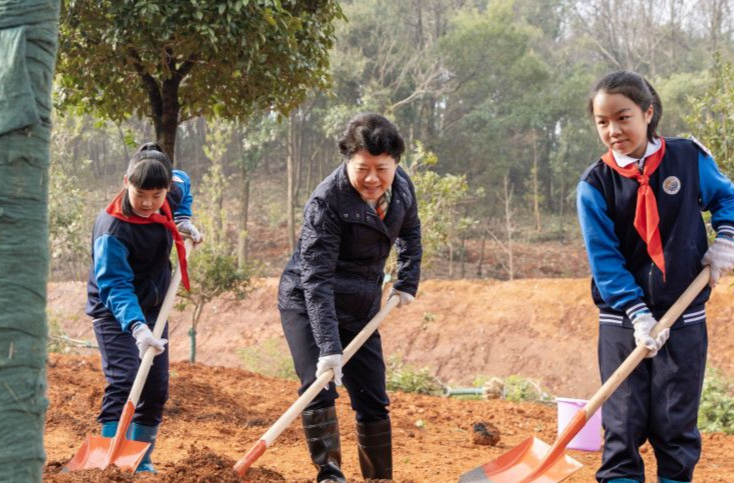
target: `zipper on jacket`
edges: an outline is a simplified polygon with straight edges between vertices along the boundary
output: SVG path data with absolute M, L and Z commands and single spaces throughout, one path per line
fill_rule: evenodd
M 154 307 L 158 307 L 161 302 L 160 299 L 160 294 L 157 285 L 154 283 L 152 283 L 155 294 L 155 302 Z
M 650 310 L 652 310 L 652 306 L 654 306 L 653 287 L 653 272 L 655 267 L 654 262 L 650 262 L 650 267 L 648 279 L 649 294 L 650 306 L 651 304 Z

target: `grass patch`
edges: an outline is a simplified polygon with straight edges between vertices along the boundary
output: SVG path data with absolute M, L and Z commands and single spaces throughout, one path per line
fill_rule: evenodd
M 430 395 L 441 395 L 443 392 L 443 384 L 433 375 L 427 367 L 417 368 L 405 362 L 398 356 L 391 356 L 387 362 L 387 389 L 393 391 L 398 391 Z
M 273 338 L 256 345 L 240 349 L 236 351 L 244 369 L 270 377 L 285 379 L 298 379 L 291 356 L 289 351 L 283 349 L 283 342 L 277 338 Z
M 722 432 L 728 434 L 734 434 L 734 385 L 731 380 L 725 377 L 722 372 L 713 368 L 706 370 L 698 419 L 698 426 L 701 431 L 710 432 Z

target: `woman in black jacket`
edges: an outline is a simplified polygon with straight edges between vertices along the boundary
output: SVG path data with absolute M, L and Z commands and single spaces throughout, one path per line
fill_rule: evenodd
M 315 189 L 305 207 L 302 231 L 295 251 L 281 277 L 278 303 L 283 327 L 301 384 L 299 393 L 303 393 L 321 373 L 333 368 L 336 377 L 301 414 L 311 459 L 318 470 L 317 482 L 346 482 L 342 472 L 338 424 L 335 410 L 336 386 L 343 383 L 349 393 L 352 407 L 356 413 L 360 465 L 364 479 L 392 479 L 391 430 L 385 376 L 385 366 L 379 332 L 373 334 L 342 370 L 342 350 L 380 309 L 385 264 L 392 246 L 397 247 L 398 277 L 389 294 L 401 297 L 399 306 L 411 303 L 417 291 L 422 253 L 420 224 L 414 187 L 406 172 L 398 166 L 405 144 L 395 125 L 381 115 L 369 113 L 357 115 L 348 124 L 338 143 L 339 149 L 346 160 Z

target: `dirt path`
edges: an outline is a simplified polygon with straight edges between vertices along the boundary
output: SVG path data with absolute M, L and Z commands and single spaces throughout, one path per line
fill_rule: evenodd
M 427 367 L 445 383 L 468 386 L 479 375 L 504 377 L 515 374 L 538 379 L 556 396 L 586 398 L 599 387 L 599 379 L 596 358 L 598 312 L 590 300 L 588 279 L 526 279 L 512 282 L 448 280 L 429 280 L 421 284 L 419 296 L 413 304 L 390 315 L 381 330 L 387 355 L 397 357 L 418 367 Z M 277 278 L 259 280 L 256 290 L 244 301 L 238 302 L 223 297 L 206 307 L 200 326 L 198 342 L 198 361 L 206 364 L 236 367 L 243 365 L 243 348 L 251 368 L 253 363 L 263 368 L 289 363 L 290 358 L 283 338 L 276 306 Z M 731 290 L 734 279 L 728 278 L 719 284 L 708 307 L 709 347 L 709 365 L 720 369 L 734 377 L 734 338 L 729 336 L 731 322 L 734 318 Z M 49 313 L 71 338 L 93 340 L 90 320 L 84 315 L 85 287 L 81 282 L 49 285 Z M 187 360 L 189 348 L 188 330 L 190 313 L 188 309 L 172 315 L 170 330 L 172 360 Z
M 237 369 L 175 363 L 172 367 L 171 394 L 154 459 L 160 472 L 158 476 L 136 477 L 136 481 L 176 483 L 235 482 L 230 465 L 247 451 L 294 400 L 295 382 L 267 378 Z M 399 483 L 429 483 L 456 482 L 460 474 L 497 457 L 533 434 L 550 444 L 556 436 L 555 407 L 540 404 L 497 401 L 466 401 L 399 393 L 391 393 L 394 439 L 395 481 Z M 61 475 L 58 470 L 78 449 L 86 436 L 99 432 L 95 420 L 104 383 L 97 357 L 51 355 L 49 363 L 49 407 L 46 431 L 47 471 L 44 481 L 58 483 L 133 481 L 131 477 L 112 471 L 89 471 Z M 314 472 L 309 462 L 300 426 L 296 424 L 287 430 L 256 464 L 247 481 L 254 482 L 283 482 L 304 483 L 313 481 Z M 721 434 L 704 434 L 702 461 L 698 467 L 696 480 L 709 483 L 734 481 L 734 437 Z M 346 396 L 338 400 L 338 413 L 343 435 L 344 469 L 348 477 L 360 482 L 352 415 Z M 472 443 L 472 424 L 481 421 L 493 423 L 502 434 L 497 447 L 481 446 Z M 583 469 L 566 481 L 570 483 L 591 483 L 600 455 L 571 450 L 570 455 L 584 464 Z M 654 467 L 652 451 L 644 447 L 648 478 L 654 482 Z

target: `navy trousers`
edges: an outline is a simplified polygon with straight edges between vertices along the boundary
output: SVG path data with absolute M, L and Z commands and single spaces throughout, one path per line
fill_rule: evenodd
M 349 394 L 352 408 L 355 409 L 357 422 L 367 423 L 386 420 L 389 416 L 389 400 L 386 389 L 386 369 L 382 351 L 381 338 L 376 330 L 343 368 L 343 384 Z M 308 316 L 305 312 L 283 309 L 280 313 L 283 328 L 301 385 L 298 392 L 302 394 L 316 379 L 315 375 L 319 354 L 319 349 L 315 341 Z M 305 410 L 320 409 L 333 406 L 338 396 L 335 385 L 332 381 L 326 390 L 321 391 Z M 340 328 L 339 333 L 341 342 L 344 349 L 358 333 Z
M 113 319 L 96 319 L 93 324 L 94 330 L 102 357 L 102 367 L 107 382 L 98 421 L 103 423 L 120 420 L 124 405 L 127 400 L 140 364 L 139 352 L 131 332 L 122 332 L 119 322 Z M 157 426 L 162 420 L 163 409 L 168 397 L 169 373 L 169 352 L 167 346 L 163 353 L 155 357 L 143 389 L 132 421 L 145 426 Z M 167 326 L 162 337 L 167 339 Z
M 645 481 L 643 461 L 638 449 L 648 439 L 656 455 L 658 476 L 676 481 L 690 482 L 701 453 L 701 437 L 697 427 L 697 420 L 704 376 L 708 341 L 705 321 L 672 330 L 669 340 L 654 358 L 644 360 L 620 386 L 603 406 L 603 426 L 606 433 L 601 467 L 595 476 L 599 482 L 604 483 L 615 478 L 627 478 L 641 482 Z M 635 348 L 633 330 L 619 326 L 601 324 L 598 352 L 602 381 L 606 381 Z

